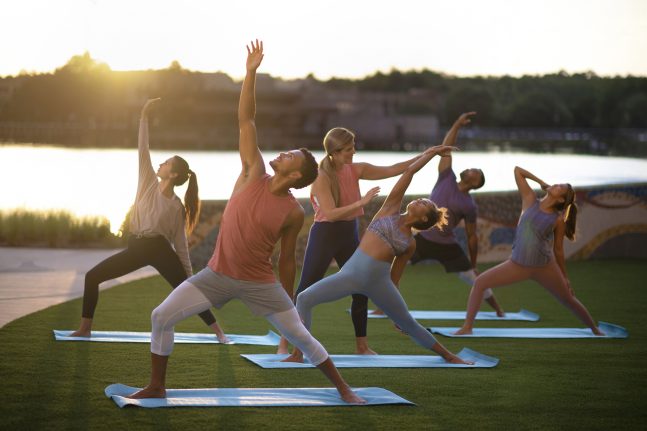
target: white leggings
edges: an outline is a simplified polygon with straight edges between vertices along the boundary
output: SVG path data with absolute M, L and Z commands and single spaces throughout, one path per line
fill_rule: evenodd
M 161 356 L 169 356 L 173 350 L 174 342 L 174 326 L 179 322 L 189 317 L 209 309 L 212 305 L 206 297 L 199 289 L 186 280 L 176 288 L 158 307 L 153 310 L 151 317 L 152 326 L 151 343 L 151 352 Z M 288 310 L 264 316 L 288 341 L 300 349 L 308 360 L 314 365 L 319 365 L 328 358 L 328 354 L 322 345 L 310 334 L 301 321 L 295 307 Z

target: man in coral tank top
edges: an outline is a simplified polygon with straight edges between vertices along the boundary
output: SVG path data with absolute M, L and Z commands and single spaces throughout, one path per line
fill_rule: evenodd
M 291 194 L 290 188 L 301 188 L 311 184 L 317 176 L 317 163 L 306 148 L 284 152 L 270 162 L 274 175 L 267 174 L 262 156 L 257 144 L 257 135 L 255 123 L 255 74 L 263 58 L 263 44 L 257 40 L 248 47 L 247 72 L 241 91 L 238 114 L 240 132 L 239 145 L 242 169 L 223 215 L 214 253 L 206 268 L 184 282 L 153 311 L 151 342 L 152 372 L 149 386 L 130 396 L 134 398 L 162 398 L 166 396 L 165 381 L 168 358 L 173 349 L 174 327 L 176 323 L 213 306 L 219 308 L 234 298 L 240 299 L 254 314 L 263 316 L 307 356 L 311 363 L 317 366 L 336 387 L 342 399 L 349 403 L 364 403 L 343 380 L 323 346 L 309 333 L 302 323 L 290 297 L 294 286 L 296 267 L 295 250 L 297 237 L 304 220 L 304 210 Z M 278 266 L 280 282 L 275 279 L 270 259 L 274 246 L 280 239 L 281 251 Z

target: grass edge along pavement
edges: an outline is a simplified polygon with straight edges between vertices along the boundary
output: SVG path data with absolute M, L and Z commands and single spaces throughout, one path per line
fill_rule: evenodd
M 461 339 L 437 338 L 455 353 L 465 346 L 502 360 L 494 369 L 342 369 L 342 374 L 352 386 L 382 386 L 415 403 L 417 407 L 395 406 L 356 408 L 230 408 L 120 409 L 102 393 L 111 382 L 137 386 L 146 385 L 150 370 L 149 345 L 143 344 L 86 343 L 54 342 L 52 329 L 73 329 L 77 325 L 82 301 L 78 299 L 21 318 L 0 329 L 1 362 L 0 429 L 136 429 L 204 427 L 231 429 L 283 429 L 292 426 L 302 429 L 462 429 L 641 429 L 647 417 L 643 386 L 646 380 L 647 332 L 642 324 L 647 295 L 644 287 L 647 271 L 644 260 L 569 262 L 569 274 L 574 290 L 595 318 L 625 326 L 629 332 L 628 340 L 577 340 Z M 167 384 L 169 388 L 231 387 L 330 387 L 318 370 L 262 370 L 238 355 L 242 353 L 273 353 L 276 348 L 259 346 L 177 345 L 170 360 Z M 101 293 L 94 330 L 150 331 L 150 311 L 164 299 L 170 290 L 159 276 L 114 287 Z M 408 267 L 401 284 L 404 297 L 412 309 L 464 309 L 468 290 L 456 276 L 445 274 L 438 265 Z M 541 288 L 530 282 L 496 290 L 506 310 L 529 309 L 540 314 L 540 322 L 476 322 L 480 326 L 535 327 L 581 327 L 580 323 Z M 350 298 L 317 307 L 314 311 L 313 333 L 331 353 L 352 353 L 355 337 L 347 310 Z M 369 320 L 369 338 L 372 348 L 383 354 L 427 354 L 423 349 L 395 330 L 388 319 Z M 214 312 L 228 333 L 265 334 L 269 326 L 264 319 L 255 317 L 238 301 Z M 178 325 L 177 332 L 207 332 L 202 322 L 196 316 Z M 424 326 L 456 326 L 456 321 L 423 321 Z

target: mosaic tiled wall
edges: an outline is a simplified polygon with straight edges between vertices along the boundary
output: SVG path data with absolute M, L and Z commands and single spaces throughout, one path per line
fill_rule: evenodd
M 577 231 L 577 240 L 573 242 L 565 240 L 565 252 L 568 259 L 611 258 L 647 258 L 647 184 L 635 184 L 578 189 L 576 201 L 579 207 Z M 479 241 L 479 262 L 494 262 L 501 261 L 509 257 L 521 203 L 518 192 L 485 193 L 473 194 L 479 207 L 479 217 L 477 222 Z M 203 201 L 201 220 L 190 240 L 191 246 L 191 257 L 197 270 L 204 267 L 212 254 L 217 236 L 219 223 L 226 201 Z M 299 200 L 306 211 L 306 221 L 300 235 L 297 250 L 297 262 L 302 263 L 308 233 L 313 217 L 311 205 L 306 199 Z M 360 228 L 362 233 L 370 219 L 383 201 L 377 199 L 367 207 L 365 216 L 361 218 Z M 456 231 L 460 242 L 465 248 L 465 230 L 460 226 Z

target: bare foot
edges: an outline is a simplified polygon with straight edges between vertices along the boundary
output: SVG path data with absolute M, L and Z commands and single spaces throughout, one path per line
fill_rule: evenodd
M 164 387 L 158 388 L 152 388 L 148 386 L 135 393 L 128 396 L 127 398 L 135 399 L 156 398 L 166 398 L 166 391 Z
M 358 348 L 356 350 L 356 354 L 365 355 L 377 355 L 378 353 L 374 351 L 369 347 L 367 346 L 365 346 L 361 348 L 362 349 Z
M 356 353 L 362 355 L 375 355 L 378 354 L 371 349 L 370 348 L 368 344 L 368 340 L 366 336 L 362 336 L 364 337 L 356 337 Z
M 289 353 L 288 349 L 289 345 L 287 339 L 282 336 L 280 339 L 276 354 L 287 354 Z
M 504 316 L 505 318 L 505 312 L 504 314 L 503 310 L 497 310 L 496 313 L 497 317 L 503 318 Z
M 226 334 L 224 334 L 224 332 L 219 333 L 221 334 L 216 334 L 219 343 L 224 344 L 233 344 L 233 341 L 228 338 Z
M 472 335 L 472 330 L 473 329 L 469 328 L 462 327 L 453 334 L 454 335 Z
M 376 309 L 376 310 L 371 311 L 370 315 L 385 315 L 384 311 L 380 309 Z
M 606 334 L 601 331 L 600 331 L 598 327 L 596 327 L 591 329 L 594 334 L 594 335 L 599 336 L 605 336 Z
M 84 337 L 88 338 L 91 337 L 91 331 L 89 330 L 84 330 L 80 329 L 70 334 L 71 337 Z
M 366 404 L 366 400 L 358 396 L 352 389 L 348 388 L 347 390 L 341 391 L 340 390 L 340 395 L 343 400 L 347 403 L 352 404 Z
M 303 354 L 299 352 L 293 352 L 291 355 L 280 361 L 283 362 L 294 362 L 303 363 Z
M 444 358 L 446 362 L 453 364 L 457 364 L 474 365 L 474 361 L 466 361 L 457 356 L 453 354 L 450 355 L 452 356 L 446 357 Z

